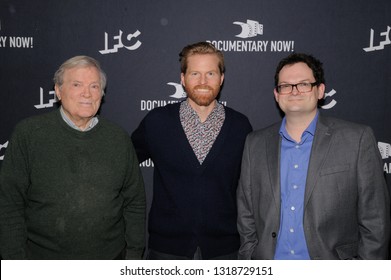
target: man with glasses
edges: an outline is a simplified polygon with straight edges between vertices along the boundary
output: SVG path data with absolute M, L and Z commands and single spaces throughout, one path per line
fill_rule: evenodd
M 382 163 L 373 132 L 369 127 L 320 115 L 317 106 L 318 101 L 324 97 L 325 81 L 321 62 L 310 55 L 294 53 L 281 61 L 276 70 L 274 95 L 280 109 L 286 114 L 282 121 L 267 128 L 253 132 L 247 138 L 243 154 L 241 176 L 237 193 L 238 205 L 238 227 L 241 238 L 239 257 L 243 259 L 387 259 L 390 233 L 390 202 L 382 168 Z

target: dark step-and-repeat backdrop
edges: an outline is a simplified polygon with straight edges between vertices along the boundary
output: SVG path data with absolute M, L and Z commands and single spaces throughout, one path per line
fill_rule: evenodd
M 209 0 L 189 1 L 167 0 L 163 1 L 141 0 L 90 1 L 70 0 L 0 0 L 0 169 L 14 125 L 24 118 L 57 109 L 58 103 L 55 98 L 52 79 L 54 73 L 60 64 L 70 57 L 83 54 L 91 56 L 100 61 L 108 76 L 108 85 L 100 114 L 122 126 L 130 133 L 136 128 L 143 117 L 153 108 L 182 100 L 185 95 L 180 83 L 179 53 L 184 46 L 199 41 L 210 41 L 225 53 L 226 69 L 224 86 L 220 98 L 221 102 L 247 115 L 255 129 L 260 129 L 282 119 L 273 97 L 274 73 L 278 61 L 292 52 L 304 52 L 312 54 L 323 62 L 326 74 L 326 96 L 320 110 L 322 114 L 366 124 L 373 128 L 384 163 L 384 172 L 391 189 L 391 0 L 361 0 L 351 1 L 331 0 L 321 1 Z M 153 163 L 148 161 L 141 164 L 149 199 L 151 195 Z

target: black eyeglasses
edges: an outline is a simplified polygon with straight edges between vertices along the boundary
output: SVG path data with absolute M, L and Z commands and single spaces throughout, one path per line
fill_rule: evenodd
M 313 88 L 315 86 L 319 84 L 316 82 L 312 83 L 306 82 L 301 82 L 303 83 L 293 84 L 282 84 L 277 86 L 277 92 L 282 95 L 284 95 L 291 94 L 293 90 L 294 87 L 296 87 L 296 89 L 299 93 L 303 93 L 310 92 Z

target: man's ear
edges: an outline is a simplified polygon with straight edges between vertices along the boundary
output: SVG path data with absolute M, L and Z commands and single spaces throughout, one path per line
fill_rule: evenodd
M 324 98 L 325 88 L 325 84 L 321 83 L 320 86 L 319 84 L 317 88 L 318 92 L 318 98 L 319 100 Z
M 185 87 L 185 81 L 184 83 L 185 80 L 184 75 L 185 77 L 184 73 L 181 73 L 181 81 L 182 87 Z
M 61 100 L 61 92 L 60 87 L 56 84 L 54 88 L 55 89 L 55 93 L 57 97 L 58 100 Z
M 273 91 L 276 102 L 278 103 L 279 99 L 279 95 L 276 89 L 275 87 Z

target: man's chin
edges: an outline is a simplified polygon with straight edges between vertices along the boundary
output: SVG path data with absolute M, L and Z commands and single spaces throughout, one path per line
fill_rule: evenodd
M 215 100 L 213 99 L 205 99 L 199 100 L 201 99 L 194 100 L 193 98 L 193 100 L 197 105 L 202 106 L 208 106 Z
M 211 95 L 205 96 L 207 95 L 201 96 L 190 96 L 192 95 L 188 96 L 191 100 L 199 106 L 208 106 L 214 102 L 216 98 L 215 96 Z

